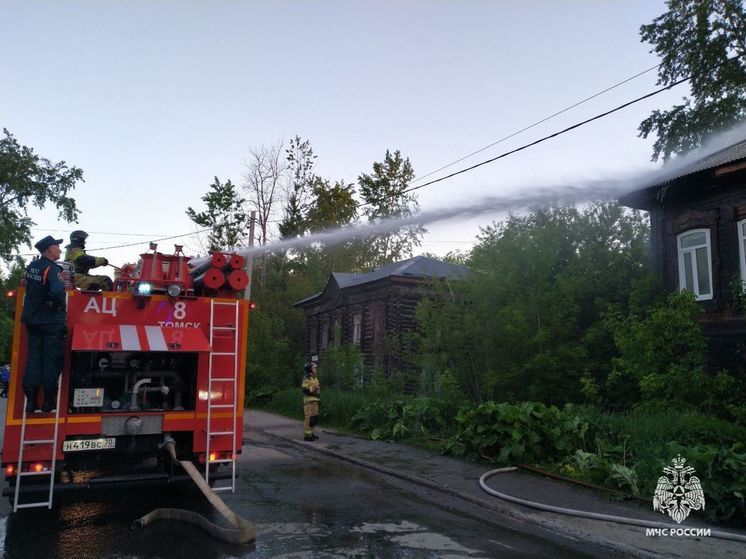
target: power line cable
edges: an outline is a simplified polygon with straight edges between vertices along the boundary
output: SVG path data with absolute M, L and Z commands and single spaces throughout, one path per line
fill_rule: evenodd
M 655 69 L 662 64 L 657 64 L 626 79 L 606 88 L 548 116 L 537 121 L 521 129 L 501 138 L 490 144 L 426 174 L 416 178 L 411 182 L 414 183 L 439 172 L 486 150 L 530 129 L 591 100 Z
M 157 234 L 127 233 L 116 232 L 94 231 L 86 231 L 90 234 L 103 235 L 120 236 L 143 237 L 148 237 L 150 238 L 157 237 L 164 234 L 161 233 Z M 72 229 L 57 229 L 40 227 L 36 227 L 31 229 L 32 231 L 51 232 L 56 232 L 67 233 L 72 231 Z
M 148 241 L 142 241 L 120 245 L 113 246 L 109 246 L 87 249 L 91 252 L 123 248 L 140 245 L 152 242 L 157 242 L 194 235 L 209 231 L 209 229 L 205 229 L 197 231 L 183 234 L 157 238 L 152 238 Z M 20 253 L 15 256 L 36 256 L 36 253 Z
M 189 236 L 198 234 L 203 233 L 209 231 L 209 229 L 203 229 L 203 230 L 182 234 L 158 238 L 152 239 L 149 241 L 144 241 L 114 246 L 107 246 L 89 250 L 93 251 L 102 250 L 108 250 L 112 249 L 123 248 L 145 244 L 147 242 L 153 242 L 153 243 L 167 240 Z
M 536 145 L 545 141 L 556 137 L 594 121 L 600 119 L 641 101 L 659 94 L 703 74 L 707 73 L 736 59 L 744 55 L 739 55 L 728 59 L 701 72 L 694 73 L 662 88 L 637 98 L 598 115 L 577 123 L 564 129 L 509 151 L 503 153 L 497 156 L 439 178 L 426 182 L 426 183 L 403 190 L 402 193 L 411 192 L 442 181 L 475 169 Z

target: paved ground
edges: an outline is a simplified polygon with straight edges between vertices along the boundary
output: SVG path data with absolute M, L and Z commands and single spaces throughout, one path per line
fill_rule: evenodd
M 52 510 L 36 509 L 9 514 L 8 501 L 0 500 L 0 557 L 7 559 L 176 559 L 187 557 L 206 559 L 351 559 L 385 558 L 390 559 L 582 559 L 603 556 L 607 559 L 622 559 L 624 555 L 550 533 L 538 526 L 528 531 L 515 519 L 503 518 L 500 524 L 482 518 L 485 509 L 451 496 L 330 456 L 316 454 L 315 448 L 252 429 L 247 430 L 239 461 L 236 493 L 221 493 L 228 507 L 257 526 L 257 540 L 253 544 L 235 545 L 216 541 L 192 525 L 171 521 L 157 521 L 136 532 L 129 529 L 132 521 L 158 507 L 175 507 L 197 512 L 224 526 L 225 522 L 192 484 L 160 488 L 118 488 L 109 486 L 78 493 L 59 493 Z
M 249 410 L 244 417 L 249 437 L 252 429 L 267 436 L 278 438 L 308 450 L 354 463 L 393 478 L 415 483 L 429 491 L 436 500 L 460 500 L 483 507 L 485 520 L 502 525 L 508 524 L 528 532 L 536 529 L 608 549 L 611 555 L 619 554 L 642 557 L 723 558 L 746 557 L 746 544 L 714 537 L 646 536 L 646 528 L 540 511 L 501 500 L 483 491 L 477 481 L 488 468 L 483 465 L 469 463 L 400 444 L 367 440 L 322 427 L 316 429 L 320 439 L 312 443 L 302 442 L 302 422 L 265 412 Z M 676 528 L 709 527 L 714 531 L 720 529 L 692 515 L 680 525 L 667 522 L 668 517 L 652 511 L 652 507 L 643 503 L 627 501 L 614 501 L 593 490 L 523 471 L 492 476 L 487 482 L 491 488 L 510 495 L 559 507 L 658 522 Z

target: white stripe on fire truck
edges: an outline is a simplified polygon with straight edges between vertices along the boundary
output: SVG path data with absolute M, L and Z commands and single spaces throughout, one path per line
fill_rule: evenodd
M 138 337 L 136 325 L 120 325 L 120 333 L 122 345 L 122 349 L 126 351 L 131 350 L 137 351 L 141 350 L 140 343 Z
M 145 329 L 148 342 L 151 351 L 167 351 L 168 349 L 161 328 L 157 326 L 145 326 Z

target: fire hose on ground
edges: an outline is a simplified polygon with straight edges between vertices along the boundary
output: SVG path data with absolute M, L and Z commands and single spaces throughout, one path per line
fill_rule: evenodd
M 132 525 L 132 529 L 142 528 L 155 520 L 174 520 L 191 523 L 201 528 L 217 539 L 230 543 L 245 544 L 256 540 L 256 527 L 252 523 L 233 512 L 208 484 L 191 461 L 179 461 L 176 456 L 174 439 L 166 435 L 164 443 L 174 463 L 179 464 L 193 480 L 208 500 L 230 524 L 230 528 L 223 527 L 213 523 L 199 513 L 183 509 L 171 508 L 158 508 L 134 521 Z
M 491 470 L 485 473 L 479 478 L 479 486 L 486 492 L 503 500 L 539 510 L 577 517 L 594 519 L 635 526 L 660 529 L 666 529 L 677 528 L 677 526 L 669 524 L 638 519 L 571 509 L 549 505 L 512 496 L 499 492 L 487 486 L 486 480 L 496 474 L 516 471 L 517 467 L 508 467 Z M 746 536 L 738 534 L 716 530 L 710 530 L 710 536 L 712 537 L 740 542 L 746 542 Z

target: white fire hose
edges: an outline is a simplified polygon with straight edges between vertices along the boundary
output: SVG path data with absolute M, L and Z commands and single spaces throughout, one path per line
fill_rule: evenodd
M 485 473 L 479 478 L 479 486 L 486 492 L 501 499 L 539 510 L 577 517 L 594 519 L 636 526 L 661 529 L 678 529 L 677 525 L 663 523 L 591 512 L 571 509 L 549 505 L 512 496 L 499 492 L 487 486 L 486 480 L 493 475 L 516 471 L 517 467 L 508 467 L 491 470 Z M 717 538 L 741 542 L 746 542 L 746 536 L 738 534 L 716 530 L 711 530 L 710 535 Z
M 169 508 L 158 508 L 138 519 L 133 522 L 132 529 L 142 528 L 156 520 L 175 520 L 187 522 L 197 525 L 214 537 L 226 542 L 241 544 L 250 543 L 256 539 L 256 527 L 250 522 L 232 511 L 225 503 L 209 486 L 192 462 L 177 460 L 175 452 L 175 442 L 170 436 L 166 436 L 164 443 L 174 463 L 179 464 L 189 475 L 209 501 L 230 524 L 232 528 L 226 528 L 213 523 L 203 516 L 195 512 L 183 509 Z

